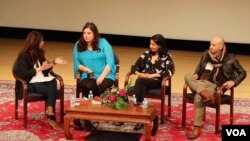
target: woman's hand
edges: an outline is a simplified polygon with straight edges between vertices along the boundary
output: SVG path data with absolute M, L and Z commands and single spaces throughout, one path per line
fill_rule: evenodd
M 102 84 L 102 83 L 104 79 L 104 78 L 100 76 L 100 77 L 97 78 L 96 83 L 98 85 Z
M 153 75 L 155 74 L 143 73 L 139 73 L 138 76 L 144 78 L 148 78 L 148 79 L 156 77 Z
M 67 60 L 63 59 L 63 57 L 59 57 L 54 60 L 53 61 L 54 66 L 56 64 L 67 64 Z
M 93 73 L 93 71 L 89 68 L 86 67 L 85 71 L 88 73 Z
M 53 65 L 47 61 L 45 61 L 41 64 L 43 65 L 37 68 L 36 69 L 37 72 L 45 70 L 50 69 Z

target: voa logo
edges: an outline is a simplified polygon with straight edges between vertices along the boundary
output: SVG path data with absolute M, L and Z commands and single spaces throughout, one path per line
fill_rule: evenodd
M 237 136 L 246 136 L 246 133 L 244 129 L 226 129 L 226 132 L 228 136 L 232 136 L 230 135 Z

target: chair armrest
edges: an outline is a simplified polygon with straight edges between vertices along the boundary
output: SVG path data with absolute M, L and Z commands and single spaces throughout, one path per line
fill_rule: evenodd
M 80 79 L 82 72 L 81 70 L 78 70 L 76 74 L 76 98 L 79 98 L 80 96 Z
M 78 70 L 76 74 L 76 79 L 80 79 L 80 78 L 82 71 L 80 70 Z
M 171 77 L 170 76 L 166 76 L 164 77 L 163 78 L 161 83 L 161 87 L 165 87 L 168 80 L 169 83 L 171 81 Z
M 161 93 L 164 98 L 166 94 L 166 85 L 168 81 L 168 86 L 169 88 L 167 93 L 168 93 L 169 96 L 171 93 L 171 77 L 170 76 L 167 76 L 163 77 L 163 78 L 161 82 Z
M 18 76 L 14 73 L 13 74 L 13 75 L 16 80 L 21 82 L 23 86 L 26 86 L 27 88 L 27 84 L 25 80 Z
M 120 65 L 118 64 L 115 66 L 117 67 L 116 71 L 115 75 L 116 73 L 116 79 L 119 79 L 119 73 Z
M 17 82 L 18 80 L 21 84 L 23 89 L 22 93 L 23 97 L 27 102 L 28 96 L 28 89 L 27 82 L 16 74 L 13 70 L 12 73 L 14 77 L 16 80 Z
M 64 82 L 62 77 L 54 72 L 55 71 L 50 71 L 50 74 L 53 76 L 59 81 L 60 85 L 60 89 L 59 90 L 62 98 L 64 98 Z
M 184 83 L 183 88 L 183 98 L 186 97 L 187 93 L 188 86 L 187 83 Z
M 215 98 L 215 103 L 218 105 L 220 105 L 221 101 L 221 95 L 223 92 L 224 87 L 222 86 L 220 87 L 218 87 L 216 92 L 214 96 Z
M 63 78 L 59 75 L 54 72 L 55 71 L 50 71 L 50 74 L 53 76 L 58 80 L 59 80 L 60 86 L 64 86 Z
M 80 79 L 82 72 L 81 70 L 78 70 L 76 74 L 76 85 L 79 84 L 80 84 Z
M 217 87 L 217 92 L 219 93 L 223 93 L 225 90 L 225 86 L 219 86 L 221 87 Z
M 126 73 L 125 79 L 124 88 L 127 84 L 128 86 L 129 79 L 132 74 L 130 70 L 129 72 Z
M 215 101 L 220 104 L 221 100 L 221 95 L 225 93 L 227 90 L 225 87 L 226 86 L 222 86 L 218 87 L 216 92 L 215 95 Z M 234 87 L 232 87 L 231 89 L 230 87 L 230 92 L 231 100 L 235 99 L 234 98 Z
M 115 79 L 115 86 L 118 87 L 119 87 L 119 73 L 120 65 L 118 64 L 116 64 L 117 70 L 116 68 Z

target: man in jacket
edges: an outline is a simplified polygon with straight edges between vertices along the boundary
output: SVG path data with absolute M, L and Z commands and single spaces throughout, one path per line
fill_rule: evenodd
M 233 54 L 229 54 L 227 53 L 223 38 L 219 36 L 216 36 L 211 39 L 209 50 L 204 52 L 198 65 L 195 71 L 194 75 L 188 74 L 185 75 L 184 78 L 185 81 L 192 91 L 196 94 L 194 99 L 195 111 L 194 127 L 187 135 L 187 139 L 195 139 L 200 135 L 202 127 L 205 103 L 213 102 L 214 98 L 214 95 L 216 91 L 217 87 L 223 86 L 225 89 L 229 89 L 238 85 L 245 79 L 246 75 L 246 71 L 242 67 L 239 62 Z

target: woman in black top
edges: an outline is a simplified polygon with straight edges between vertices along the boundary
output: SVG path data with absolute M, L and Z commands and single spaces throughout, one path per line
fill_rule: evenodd
M 60 129 L 58 125 L 55 120 L 55 114 L 53 110 L 55 106 L 56 102 L 57 88 L 57 83 L 54 77 L 48 75 L 50 71 L 55 64 L 64 64 L 68 63 L 61 57 L 57 58 L 50 62 L 46 60 L 45 56 L 45 52 L 43 47 L 44 43 L 42 34 L 41 33 L 36 31 L 32 31 L 27 36 L 24 48 L 20 51 L 18 57 L 16 61 L 16 64 L 13 69 L 17 74 L 27 82 L 29 92 L 36 92 L 47 96 L 47 102 L 46 115 L 49 119 L 49 121 L 50 125 L 53 129 L 58 130 Z
M 133 69 L 130 71 L 138 76 L 138 78 L 135 83 L 134 92 L 136 96 L 138 104 L 142 102 L 144 98 L 144 94 L 146 90 L 154 89 L 162 87 L 161 86 L 161 81 L 163 77 L 168 76 L 172 76 L 173 74 L 174 68 L 174 64 L 171 55 L 168 50 L 166 44 L 166 42 L 164 38 L 161 34 L 157 34 L 153 36 L 152 36 L 150 40 L 150 50 L 144 52 L 138 59 L 131 69 Z
M 161 81 L 163 77 L 168 76 L 172 76 L 173 74 L 174 68 L 174 64 L 171 55 L 168 50 L 166 44 L 166 42 L 164 38 L 161 34 L 157 34 L 153 36 L 152 36 L 150 40 L 150 50 L 145 51 L 137 60 L 135 64 L 132 66 L 131 71 L 134 74 L 138 76 L 137 80 L 136 80 L 134 88 L 134 92 L 136 96 L 137 102 L 137 104 L 141 104 L 144 98 L 144 94 L 147 90 L 160 88 L 161 86 Z M 143 128 L 143 124 L 142 124 L 137 123 L 134 129 L 135 130 L 139 130 Z

